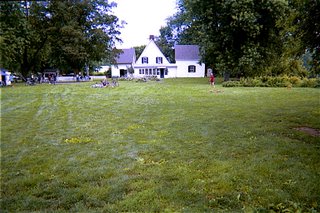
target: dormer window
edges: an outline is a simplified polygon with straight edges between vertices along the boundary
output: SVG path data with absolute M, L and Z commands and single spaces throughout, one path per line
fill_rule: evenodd
M 142 57 L 142 64 L 148 64 L 148 57 Z
M 158 64 L 162 64 L 163 62 L 163 58 L 161 57 L 156 57 L 156 63 Z

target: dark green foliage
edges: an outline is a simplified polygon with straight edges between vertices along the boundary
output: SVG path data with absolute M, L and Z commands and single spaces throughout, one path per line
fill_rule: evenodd
M 41 70 L 41 66 L 48 57 L 48 32 L 49 28 L 48 19 L 45 14 L 44 10 L 45 4 L 26 1 L 16 2 L 18 1 L 11 1 L 5 2 L 1 1 L 0 4 L 1 9 L 0 18 L 1 31 L 0 40 L 1 62 L 1 66 L 9 69 L 12 71 L 19 71 L 24 77 L 28 74 L 30 70 L 37 71 Z
M 264 70 L 259 68 L 269 66 L 275 58 L 279 57 L 282 51 L 282 41 L 279 35 L 280 29 L 277 24 L 278 20 L 284 16 L 287 5 L 283 1 L 277 0 L 267 1 L 243 0 L 239 1 L 231 0 L 220 0 L 216 1 L 206 0 L 195 1 L 191 0 L 180 0 L 180 12 L 169 21 L 173 31 L 178 32 L 178 41 L 196 43 L 201 46 L 202 54 L 202 60 L 210 67 L 221 73 L 228 72 L 232 74 L 251 76 L 258 75 L 257 70 Z
M 146 46 L 147 45 L 140 45 L 142 46 L 133 47 L 135 48 L 136 58 L 138 59 L 142 53 Z
M 226 81 L 222 83 L 222 86 L 225 87 L 240 87 L 241 85 L 239 81 Z
M 297 36 L 296 37 L 301 39 L 302 45 L 300 49 L 303 54 L 306 48 L 307 48 L 313 57 L 313 61 L 311 61 L 312 71 L 316 74 L 320 74 L 320 38 L 319 34 L 320 30 L 320 26 L 319 22 L 320 18 L 320 0 L 296 0 L 291 3 L 297 8 L 298 12 L 295 17 L 293 25 L 297 25 L 296 32 Z
M 175 63 L 174 50 L 174 46 L 175 42 L 173 36 L 173 34 L 170 28 L 171 27 L 165 26 L 167 27 L 162 27 L 160 30 L 160 36 L 156 41 L 156 43 L 166 57 L 170 63 Z
M 1 67 L 9 68 L 11 71 L 20 72 L 23 76 L 40 71 L 46 67 L 54 67 L 58 68 L 63 72 L 78 72 L 83 70 L 85 66 L 92 67 L 98 62 L 103 60 L 111 62 L 118 52 L 113 49 L 120 33 L 118 30 L 121 26 L 118 22 L 118 18 L 109 12 L 116 4 L 101 0 L 95 0 L 93 1 L 24 1 L 18 2 L 14 1 L 2 2 L 0 4 L 1 8 L 0 21 L 2 32 L 0 36 Z
M 172 31 L 166 31 L 165 35 L 170 35 L 168 41 L 183 44 L 197 44 L 201 46 L 202 61 L 206 63 L 207 67 L 211 68 L 217 73 L 224 74 L 226 79 L 230 77 L 251 77 L 263 75 L 282 75 L 315 76 L 319 71 L 319 26 L 318 22 L 320 13 L 320 5 L 318 0 L 295 0 L 291 1 L 285 0 L 210 0 L 179 0 L 178 3 L 179 8 L 178 12 L 168 19 L 167 27 Z M 302 57 L 306 53 L 311 54 L 312 58 L 307 61 Z M 302 60 L 305 60 L 302 66 Z

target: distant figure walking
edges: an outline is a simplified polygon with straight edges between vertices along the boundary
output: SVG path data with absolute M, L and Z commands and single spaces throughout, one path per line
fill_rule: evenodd
M 211 73 L 210 78 L 210 85 L 214 87 L 215 87 L 215 78 L 213 73 Z

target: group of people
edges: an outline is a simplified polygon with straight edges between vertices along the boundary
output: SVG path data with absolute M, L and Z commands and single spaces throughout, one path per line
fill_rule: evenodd
M 78 75 L 77 73 L 76 77 L 75 75 L 76 79 L 77 82 L 82 81 L 87 81 L 91 79 L 90 76 L 85 75 L 84 77 L 80 72 Z
M 54 86 L 57 80 L 57 78 L 56 74 L 49 74 L 48 77 L 49 84 L 54 84 Z
M 49 74 L 47 78 L 46 77 L 44 74 L 39 74 L 35 77 L 34 75 L 31 75 L 31 77 L 26 79 L 26 84 L 31 85 L 35 85 L 37 83 L 39 84 L 47 82 L 50 84 L 54 84 L 55 86 L 57 79 L 57 78 L 56 74 Z
M 0 87 L 7 86 L 11 86 L 13 81 L 14 81 L 13 76 L 12 74 L 9 74 L 5 75 L 7 74 L 2 75 L 1 73 L 0 78 Z
M 107 77 L 103 79 L 103 81 L 102 79 L 100 83 L 97 83 L 91 86 L 94 88 L 101 88 L 110 87 L 108 86 L 114 87 L 119 86 L 118 80 L 114 78 L 113 77 L 111 82 L 109 82 Z

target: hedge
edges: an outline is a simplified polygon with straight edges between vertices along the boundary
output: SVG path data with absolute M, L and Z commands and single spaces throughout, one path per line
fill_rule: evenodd
M 238 81 L 227 81 L 222 83 L 223 88 L 224 87 L 308 87 L 315 88 L 320 87 L 320 78 L 302 78 L 295 76 L 278 76 L 274 77 L 270 76 L 261 76 L 263 77 L 247 78 L 242 78 Z

